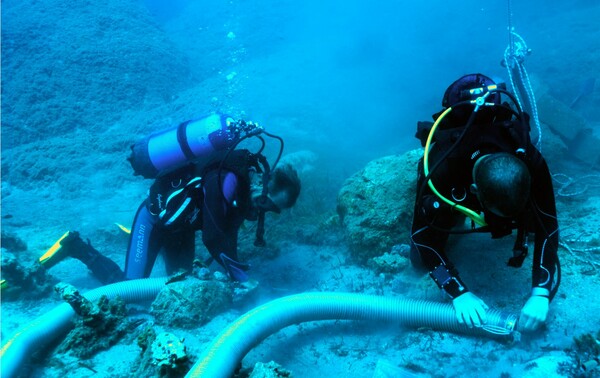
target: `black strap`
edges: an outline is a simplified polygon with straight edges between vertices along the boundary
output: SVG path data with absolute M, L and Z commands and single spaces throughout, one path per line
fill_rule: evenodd
M 177 129 L 177 137 L 178 143 L 182 151 L 188 160 L 192 160 L 196 158 L 192 151 L 187 139 L 187 135 L 186 133 L 187 125 L 192 121 L 185 121 L 180 124 Z
M 254 242 L 254 246 L 258 247 L 262 247 L 266 246 L 266 243 L 264 239 L 265 228 L 264 227 L 265 212 L 261 210 L 258 214 L 257 228 L 256 233 L 256 237 Z
M 265 208 L 258 208 L 258 219 L 257 224 L 256 237 L 254 245 L 258 247 L 263 247 L 267 244 L 264 239 L 265 227 L 264 229 L 265 212 Z M 256 156 L 263 168 L 263 186 L 262 190 L 261 197 L 266 198 L 268 195 L 268 184 L 270 173 L 270 167 L 267 160 L 265 156 L 261 154 L 257 154 Z
M 517 268 L 521 267 L 525 259 L 528 254 L 528 247 L 526 229 L 525 231 L 526 226 L 522 224 L 517 228 L 517 235 L 513 249 L 513 256 L 508 261 L 507 265 L 513 267 Z

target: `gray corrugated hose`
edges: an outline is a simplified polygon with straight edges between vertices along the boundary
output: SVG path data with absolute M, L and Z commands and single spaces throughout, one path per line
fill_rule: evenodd
M 470 329 L 457 323 L 452 304 L 344 293 L 300 293 L 271 301 L 252 310 L 239 318 L 219 335 L 199 358 L 199 362 L 194 365 L 186 377 L 231 377 L 239 363 L 250 350 L 268 336 L 289 325 L 310 321 L 344 319 L 356 319 L 397 322 L 409 326 L 423 326 L 442 330 L 484 335 L 510 335 L 515 328 L 517 316 L 493 310 L 487 312 L 488 323 L 485 328 Z M 72 326 L 70 321 L 75 314 L 70 305 L 63 303 L 48 313 L 38 318 L 14 335 L 2 348 L 0 355 L 2 377 L 14 378 L 26 360 L 32 353 L 63 334 Z M 166 283 L 166 277 L 121 282 L 89 291 L 83 295 L 91 301 L 97 301 L 103 294 L 112 299 L 118 295 L 126 302 L 152 300 Z
M 252 310 L 242 316 L 215 338 L 186 376 L 191 377 L 214 378 L 219 377 L 228 378 L 232 376 L 239 363 L 250 350 L 268 336 L 287 326 L 308 321 L 343 319 L 358 319 L 397 322 L 409 326 L 423 326 L 441 330 L 483 335 L 509 335 L 515 328 L 517 319 L 516 315 L 491 310 L 487 312 L 488 323 L 485 329 L 479 328 L 470 329 L 457 323 L 454 309 L 450 303 L 442 303 L 345 293 L 324 293 L 320 292 L 292 295 L 271 301 Z
M 1 377 L 6 378 L 16 377 L 24 362 L 30 357 L 33 352 L 62 335 L 72 327 L 71 321 L 75 313 L 69 304 L 63 303 L 47 313 L 41 316 L 19 331 L 9 340 L 3 346 L 0 352 L 1 368 Z M 120 282 L 95 289 L 83 294 L 88 299 L 95 302 L 103 295 L 112 298 L 119 296 L 126 302 L 132 302 L 150 300 L 154 298 L 166 283 L 167 278 L 150 278 Z

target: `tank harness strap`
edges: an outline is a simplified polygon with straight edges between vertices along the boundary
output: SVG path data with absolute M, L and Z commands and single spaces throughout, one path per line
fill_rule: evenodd
M 209 140 L 216 150 L 224 150 L 231 147 L 233 151 L 241 140 L 240 136 L 240 132 L 237 128 L 238 123 L 244 121 L 235 122 L 229 117 L 225 116 L 221 116 L 220 120 L 221 128 L 209 134 L 208 137 Z
M 521 267 L 528 253 L 527 239 L 523 232 L 522 228 L 518 228 L 517 235 L 513 249 L 513 257 L 509 258 L 507 265 L 513 267 L 517 268 Z
M 513 248 L 513 257 L 509 258 L 507 265 L 512 267 L 519 268 L 521 267 L 525 259 L 528 254 L 528 240 L 527 225 L 524 215 L 517 222 L 517 234 Z
M 192 160 L 196 158 L 196 157 L 192 151 L 190 146 L 188 142 L 186 131 L 186 126 L 192 121 L 188 120 L 188 121 L 183 122 L 178 126 L 177 131 L 177 139 L 183 153 L 188 160 Z

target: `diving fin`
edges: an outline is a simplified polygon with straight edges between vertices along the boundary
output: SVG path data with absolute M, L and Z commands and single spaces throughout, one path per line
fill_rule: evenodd
M 62 260 L 61 251 L 62 247 L 61 243 L 72 231 L 68 231 L 60 237 L 38 260 L 42 264 L 47 268 L 49 268 L 53 266 L 61 260 Z
M 119 223 L 115 222 L 115 225 L 122 231 L 127 234 L 131 234 L 131 229 L 128 228 Z

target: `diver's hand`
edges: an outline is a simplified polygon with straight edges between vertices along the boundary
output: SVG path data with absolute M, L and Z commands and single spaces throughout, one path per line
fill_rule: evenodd
M 466 324 L 469 328 L 476 327 L 480 327 L 487 322 L 486 311 L 489 307 L 479 298 L 471 292 L 467 292 L 453 299 L 453 305 L 456 312 L 457 319 L 460 324 Z
M 539 328 L 546 320 L 549 308 L 549 290 L 542 288 L 534 288 L 530 297 L 521 311 L 519 322 L 519 328 L 525 332 L 530 332 Z

